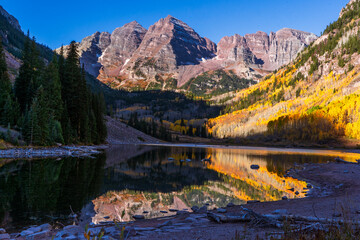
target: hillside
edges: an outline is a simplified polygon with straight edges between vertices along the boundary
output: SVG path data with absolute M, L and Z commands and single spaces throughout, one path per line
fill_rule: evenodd
M 360 38 L 359 34 L 360 10 L 360 2 L 352 0 L 342 11 L 338 20 L 328 26 L 321 37 L 308 47 L 292 62 L 275 73 L 267 76 L 257 84 L 239 92 L 226 109 L 223 115 L 208 121 L 207 128 L 209 133 L 218 138 L 235 138 L 254 137 L 266 141 L 289 141 L 294 142 L 301 141 L 323 143 L 345 137 L 346 138 L 360 139 Z

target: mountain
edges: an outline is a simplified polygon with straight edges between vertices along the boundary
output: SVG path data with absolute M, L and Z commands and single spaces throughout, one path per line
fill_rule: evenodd
M 14 80 L 18 73 L 18 69 L 20 68 L 21 63 L 20 59 L 26 38 L 26 36 L 21 29 L 21 28 L 17 19 L 6 11 L 1 5 L 0 8 L 0 35 L 5 51 L 6 60 L 8 65 L 10 78 Z M 51 60 L 53 54 L 51 49 L 46 46 L 41 44 L 37 44 L 39 53 L 43 58 L 45 62 Z
M 207 127 L 209 133 L 218 138 L 247 138 L 275 142 L 280 141 L 291 142 L 324 143 L 344 138 L 351 138 L 360 139 L 360 38 L 359 34 L 360 12 L 360 1 L 352 0 L 341 12 L 339 19 L 327 26 L 322 36 L 305 49 L 289 64 L 273 74 L 269 74 L 257 84 L 238 92 L 224 112 L 224 115 L 209 120 Z M 252 55 L 245 55 L 248 62 L 254 59 Z M 278 59 L 286 60 L 286 56 Z
M 254 83 L 250 80 L 257 80 L 268 73 L 288 63 L 295 58 L 297 54 L 318 37 L 313 34 L 291 29 L 283 29 L 269 35 L 263 32 L 258 32 L 254 34 L 248 34 L 243 37 L 237 35 L 222 38 L 218 45 L 205 37 L 201 37 L 195 30 L 182 21 L 171 16 L 167 17 L 158 21 L 147 30 L 135 21 L 114 30 L 110 37 L 109 45 L 103 45 L 104 49 L 97 47 L 98 43 L 97 33 L 82 40 L 79 44 L 81 61 L 85 66 L 86 70 L 101 81 L 114 88 L 120 88 L 130 90 L 170 89 L 183 88 L 200 94 L 221 93 L 238 89 L 239 86 L 246 87 Z M 220 80 L 212 74 L 218 74 L 219 70 L 226 80 Z M 201 76 L 201 85 L 199 81 L 198 76 Z M 88 44 L 91 40 L 95 44 Z

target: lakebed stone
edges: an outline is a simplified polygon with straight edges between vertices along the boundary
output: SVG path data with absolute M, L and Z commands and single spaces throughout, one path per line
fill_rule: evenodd
M 3 233 L 1 234 L 0 235 L 0 240 L 9 240 L 10 239 L 10 235 L 7 233 Z

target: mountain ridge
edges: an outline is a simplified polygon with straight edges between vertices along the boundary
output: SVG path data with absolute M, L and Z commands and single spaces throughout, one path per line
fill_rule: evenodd
M 81 58 L 87 71 L 104 83 L 114 88 L 129 90 L 163 89 L 171 86 L 177 89 L 201 74 L 209 71 L 220 70 L 231 71 L 240 78 L 247 78 L 257 80 L 261 77 L 287 63 L 295 57 L 297 53 L 316 39 L 316 35 L 297 30 L 286 28 L 280 30 L 276 33 L 267 34 L 260 31 L 254 34 L 248 34 L 243 37 L 236 35 L 222 38 L 218 45 L 206 37 L 202 37 L 193 29 L 181 20 L 169 15 L 165 18 L 160 19 L 147 30 L 138 23 L 134 21 L 114 30 L 110 38 L 110 45 L 100 54 L 94 54 L 91 61 Z M 240 42 L 232 47 L 227 45 L 227 40 L 235 37 L 247 39 L 247 41 Z M 119 51 L 119 47 L 124 49 L 125 44 L 131 47 L 129 51 Z M 134 36 L 134 26 L 140 30 L 140 34 Z M 262 39 L 263 49 L 259 48 L 256 43 Z M 85 37 L 79 44 L 80 50 L 84 45 Z M 130 31 L 130 35 L 126 35 L 123 31 Z M 121 38 L 124 42 L 118 42 Z

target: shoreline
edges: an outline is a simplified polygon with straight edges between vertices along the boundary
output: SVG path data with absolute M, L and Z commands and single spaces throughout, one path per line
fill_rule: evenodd
M 46 147 L 29 147 L 31 146 L 18 148 L 18 147 L 4 149 L 0 150 L 0 159 L 33 159 L 50 158 L 73 157 L 92 157 L 92 155 L 99 154 L 103 150 L 109 147 L 109 145 L 95 145 L 93 146 L 68 146 Z

